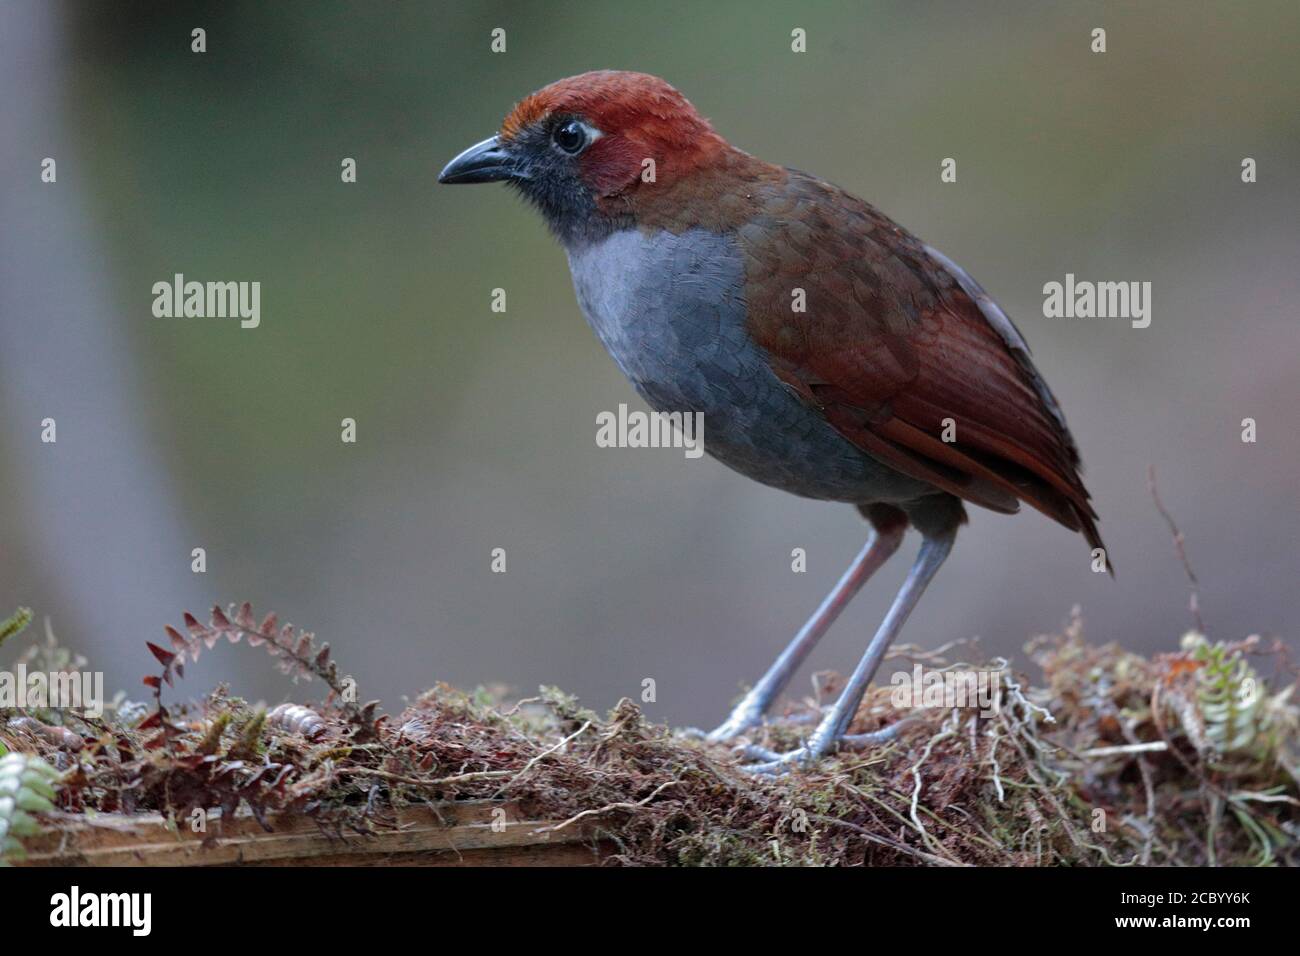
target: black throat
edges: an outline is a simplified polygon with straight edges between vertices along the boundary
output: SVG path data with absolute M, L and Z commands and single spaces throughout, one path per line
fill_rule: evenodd
M 519 133 L 512 144 L 512 150 L 521 162 L 521 176 L 510 180 L 510 184 L 540 211 L 550 230 L 567 248 L 579 247 L 604 238 L 612 233 L 635 225 L 631 213 L 612 216 L 598 205 L 596 198 L 582 177 L 578 157 L 560 155 L 552 146 L 545 130 L 536 128 Z

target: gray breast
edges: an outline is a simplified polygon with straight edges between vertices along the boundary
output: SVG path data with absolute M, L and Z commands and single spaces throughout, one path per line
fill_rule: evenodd
M 650 236 L 632 228 L 568 250 L 579 304 L 599 339 L 649 405 L 657 411 L 704 413 L 704 449 L 730 467 L 758 481 L 806 497 L 854 502 L 909 501 L 934 489 L 883 466 L 848 442 L 778 380 L 745 329 L 743 261 L 729 238 L 695 229 L 677 236 L 663 231 Z

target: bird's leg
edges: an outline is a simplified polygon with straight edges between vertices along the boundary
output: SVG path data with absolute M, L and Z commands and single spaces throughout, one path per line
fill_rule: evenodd
M 874 675 L 889 646 L 893 642 L 930 581 L 949 553 L 955 536 L 955 528 L 932 536 L 925 537 L 913 567 L 880 626 L 837 701 L 804 746 L 782 755 L 755 754 L 769 759 L 762 763 L 747 765 L 746 769 L 756 772 L 770 773 L 782 770 L 795 761 L 811 762 L 843 743 L 858 746 L 881 742 L 898 731 L 893 727 L 872 734 L 847 737 L 845 733 L 858 708 L 866 688 Z
M 842 735 L 837 741 L 839 749 L 860 750 L 890 742 L 903 731 L 916 724 L 916 718 L 908 717 L 899 720 L 879 730 L 868 733 L 853 735 Z M 784 754 L 755 744 L 736 748 L 736 752 L 743 758 L 765 762 L 757 765 L 746 765 L 743 769 L 754 771 L 766 771 L 787 765 L 805 753 L 804 747 L 789 754 Z
M 767 710 L 783 690 L 809 653 L 847 605 L 871 576 L 900 546 L 905 525 L 882 528 L 873 528 L 866 544 L 839 581 L 763 676 L 746 695 L 723 724 L 707 735 L 709 741 L 722 741 L 733 739 L 760 722 Z

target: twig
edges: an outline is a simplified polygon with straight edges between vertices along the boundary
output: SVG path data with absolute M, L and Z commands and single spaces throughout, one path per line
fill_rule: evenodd
M 1122 716 L 1117 714 L 1116 716 L 1125 739 L 1129 741 L 1132 752 L 1137 754 L 1136 759 L 1144 785 L 1146 804 L 1146 837 L 1140 863 L 1144 866 L 1149 865 L 1152 851 L 1155 828 L 1156 802 L 1153 779 L 1149 764 L 1141 753 L 1152 745 L 1145 745 L 1139 742 L 1131 726 Z M 1160 741 L 1151 743 L 1156 745 L 1165 743 Z
M 1300 800 L 1284 794 L 1270 794 L 1245 791 L 1238 791 L 1228 795 L 1231 802 L 1246 801 L 1286 803 L 1300 807 Z
M 923 752 L 911 769 L 915 782 L 911 799 L 910 814 L 911 821 L 927 845 L 934 849 L 941 849 L 941 845 L 936 842 L 924 828 L 917 814 L 919 798 L 923 783 L 920 769 L 931 753 L 933 746 L 938 742 L 956 734 L 956 724 L 949 728 L 947 727 L 948 721 L 945 721 L 945 725 L 940 727 L 940 733 L 933 736 L 927 742 Z M 951 720 L 955 720 L 958 713 L 954 710 Z
M 591 725 L 591 721 L 586 721 L 579 729 L 553 746 L 539 753 L 528 761 L 522 769 L 515 774 L 513 779 L 501 787 L 493 794 L 493 798 L 499 797 L 509 785 L 521 778 L 535 765 L 544 758 L 561 750 L 578 737 L 587 731 Z
M 545 698 L 538 696 L 527 698 L 521 699 L 506 711 L 501 712 L 501 717 L 509 717 L 520 711 L 523 705 L 541 702 Z
M 642 800 L 633 803 L 629 802 L 620 802 L 612 803 L 600 808 L 595 808 L 583 811 L 554 826 L 539 828 L 538 832 L 555 832 L 566 828 L 584 817 L 603 814 L 615 810 L 625 810 L 631 812 L 644 807 L 666 788 L 681 785 L 681 780 L 670 780 L 656 788 L 652 793 Z
M 1189 600 L 1189 609 L 1198 633 L 1205 634 L 1206 632 L 1200 612 L 1199 591 L 1199 582 L 1191 566 L 1186 553 L 1184 536 L 1171 515 L 1165 507 L 1157 489 L 1155 466 L 1150 464 L 1148 472 L 1148 487 L 1156 507 L 1168 526 L 1172 534 L 1176 554 L 1182 564 L 1189 582 L 1190 593 Z
M 1079 753 L 1080 757 L 1088 758 L 1151 752 L 1164 752 L 1170 749 L 1168 743 L 1163 741 L 1158 741 L 1092 748 Z
M 809 815 L 809 820 L 844 827 L 853 831 L 868 841 L 879 844 L 938 866 L 957 867 L 969 867 L 973 864 L 956 861 L 920 850 L 875 834 L 863 827 L 849 821 L 821 815 Z
M 1000 737 L 996 729 L 996 723 L 991 722 L 987 735 L 991 737 L 989 752 L 989 762 L 993 768 L 992 781 L 994 785 L 999 803 L 1005 803 L 1005 795 L 1001 780 L 1001 769 L 996 754 L 998 744 Z
M 1044 779 L 1040 777 L 1028 752 L 1014 734 L 1009 734 L 1006 738 L 1021 756 L 1022 764 L 1027 775 L 1055 811 L 1062 823 L 1064 831 L 1074 845 L 1080 849 L 1086 848 L 1099 854 L 1109 866 L 1130 866 L 1134 861 L 1124 863 L 1113 860 L 1105 847 L 1087 842 L 1076 831 L 1069 816 L 1051 788 Z
M 389 781 L 427 788 L 496 779 L 511 776 L 515 771 L 505 770 L 483 771 L 464 773 L 436 779 L 425 779 L 401 775 L 377 769 L 356 767 L 337 768 L 336 773 L 341 774 L 381 778 Z

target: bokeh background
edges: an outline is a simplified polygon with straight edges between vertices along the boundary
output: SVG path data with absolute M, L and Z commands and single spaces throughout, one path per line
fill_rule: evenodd
M 28 605 L 132 694 L 151 663 L 143 644 L 186 609 L 245 599 L 319 632 L 362 688 L 391 707 L 440 679 L 462 686 L 558 684 L 602 708 L 656 680 L 651 716 L 682 724 L 716 721 L 742 682 L 755 679 L 860 548 L 864 530 L 851 507 L 795 499 L 675 451 L 597 449 L 595 414 L 638 399 L 579 316 L 563 255 L 535 216 L 504 187 L 437 188 L 436 171 L 461 148 L 491 133 L 515 100 L 552 79 L 594 68 L 634 68 L 668 77 L 736 144 L 765 158 L 815 172 L 864 196 L 969 269 L 1019 323 L 1073 424 L 1119 577 L 1090 573 L 1085 543 L 1029 509 L 1014 519 L 978 512 L 904 635 L 924 647 L 978 635 L 989 653 L 1011 654 L 1081 604 L 1089 636 L 1149 652 L 1173 647 L 1189 623 L 1186 580 L 1144 483 L 1149 464 L 1186 535 L 1212 637 L 1300 632 L 1297 596 L 1300 223 L 1300 7 L 1293 3 L 492 3 L 60 3 L 4 0 L 0 23 L 0 606 Z M 1155 319 L 1142 331 L 1121 320 L 1044 319 L 1041 286 L 1070 272 L 1083 279 L 1152 281 Z M 178 272 L 195 279 L 262 282 L 262 327 L 246 331 L 230 320 L 153 318 L 151 285 Z M 852 667 L 906 571 L 911 549 L 875 579 L 817 651 L 811 669 Z M 292 694 L 259 654 L 238 649 L 207 656 L 185 682 L 192 694 L 227 679 L 238 694 L 275 701 Z M 339 442 L 341 418 L 358 420 L 358 444 Z M 208 573 L 190 573 L 190 549 L 207 548 Z M 358 183 L 340 183 L 341 158 L 357 158 Z M 43 157 L 57 158 L 58 184 L 39 182 Z M 942 158 L 958 159 L 958 183 L 939 182 Z M 507 574 L 489 573 L 492 548 L 507 549 Z M 1090 53 L 1091 28 L 1106 28 L 1108 53 Z M 58 420 L 58 444 L 38 440 L 45 416 Z M 808 549 L 808 573 L 791 573 L 793 547 Z M 489 311 L 492 288 L 508 290 L 508 312 Z M 1259 182 L 1242 184 L 1240 161 L 1257 159 Z M 1242 418 L 1258 420 L 1258 443 L 1240 441 Z M 190 53 L 190 30 L 202 26 L 209 52 Z M 790 52 L 792 28 L 807 30 L 808 53 Z M 507 52 L 489 51 L 494 27 L 507 30 Z

